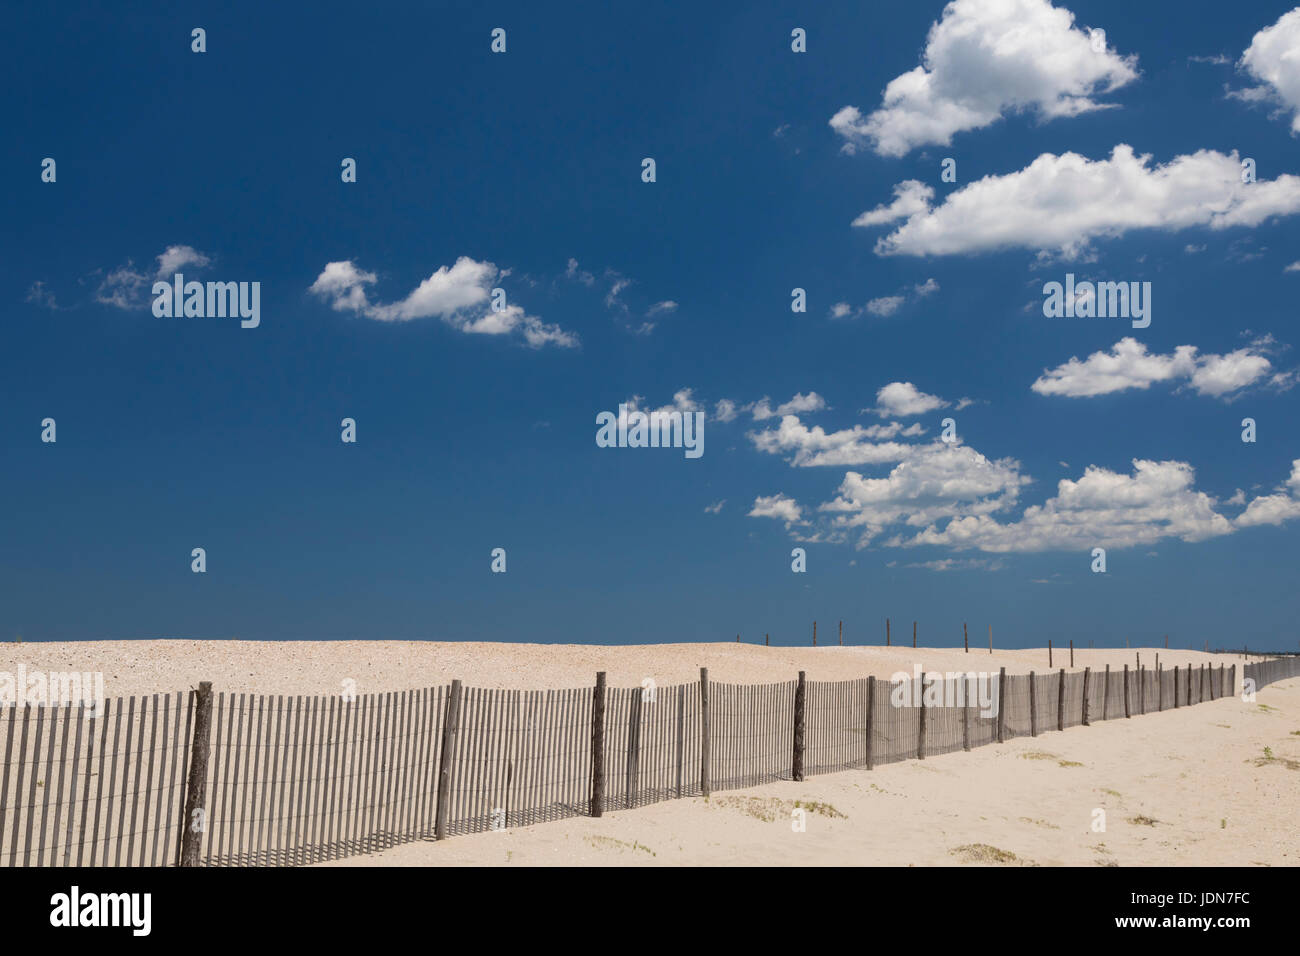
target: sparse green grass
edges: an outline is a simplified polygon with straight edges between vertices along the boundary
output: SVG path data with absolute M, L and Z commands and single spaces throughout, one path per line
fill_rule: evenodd
M 1060 827 L 1056 825 L 1043 820 L 1026 817 L 1020 817 L 1021 821 L 1029 824 L 1045 828 L 1056 829 L 1060 830 Z
M 1143 815 L 1138 815 L 1133 817 L 1129 818 L 1128 823 L 1135 825 L 1140 825 L 1154 827 L 1159 821 L 1153 818 Z
M 1105 788 L 1101 788 L 1102 792 L 1120 799 L 1122 799 L 1122 796 L 1119 792 L 1112 789 Z
M 658 855 L 649 848 L 636 842 L 629 843 L 612 837 L 595 835 L 586 838 L 596 848 L 606 848 L 622 850 L 638 851 L 646 853 L 653 857 Z
M 1057 755 L 1051 753 L 1040 751 L 1026 751 L 1019 755 L 1021 759 L 1034 760 L 1054 760 L 1059 759 Z
M 801 809 L 809 813 L 829 818 L 848 819 L 845 815 L 829 804 L 815 801 L 788 801 L 777 798 L 722 796 L 713 798 L 713 805 L 723 808 L 735 809 L 763 822 L 775 822 L 779 820 L 789 820 L 794 809 Z
M 1254 759 L 1254 765 L 1260 767 L 1275 764 L 1279 764 L 1290 770 L 1300 770 L 1300 761 L 1292 760 L 1288 758 L 1279 758 L 1273 753 L 1270 747 L 1265 746 L 1263 749 L 1263 756 Z
M 845 815 L 829 804 L 820 802 L 811 802 L 795 801 L 794 808 L 800 808 L 821 816 L 831 818 L 848 819 Z
M 950 853 L 961 858 L 962 862 L 989 864 L 1006 864 L 1018 862 L 1016 855 L 988 844 L 978 843 L 959 846 L 951 849 Z
M 1059 760 L 1059 766 L 1064 767 L 1080 767 L 1084 766 L 1081 762 L 1068 760 Z

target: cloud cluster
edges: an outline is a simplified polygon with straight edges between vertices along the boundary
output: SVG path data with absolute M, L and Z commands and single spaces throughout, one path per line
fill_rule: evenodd
M 954 133 L 987 127 L 1007 113 L 1028 111 L 1043 119 L 1073 116 L 1105 107 L 1093 98 L 1127 84 L 1137 77 L 1136 59 L 1095 47 L 1090 32 L 1075 27 L 1073 13 L 1041 0 L 955 0 L 945 7 L 941 19 L 930 27 L 920 66 L 889 81 L 879 108 L 865 117 L 857 107 L 845 106 L 831 118 L 830 125 L 844 140 L 844 150 L 851 153 L 866 145 L 882 156 L 901 156 L 921 145 L 950 143 Z
M 1083 255 L 1092 239 L 1117 237 L 1137 228 L 1174 231 L 1196 227 L 1253 227 L 1271 218 L 1300 213 L 1300 175 L 1279 175 L 1276 179 L 1242 183 L 1240 156 L 1207 150 L 1177 157 L 1165 165 L 1152 165 L 1150 155 L 1137 156 L 1129 145 L 1119 144 L 1108 159 L 1092 160 L 1075 153 L 1042 154 L 1022 171 L 982 178 L 947 195 L 942 203 L 932 206 L 933 190 L 911 180 L 895 187 L 895 201 L 860 215 L 854 224 L 869 227 L 904 220 L 894 231 L 876 241 L 876 254 L 922 256 L 978 253 L 1016 247 L 1068 256 Z
M 942 530 L 933 524 L 901 545 L 937 545 L 957 549 L 977 549 L 989 552 L 1034 552 L 1048 550 L 1089 549 L 1096 546 L 1121 548 L 1150 544 L 1168 536 L 1191 542 L 1232 533 L 1232 522 L 1214 510 L 1215 499 L 1194 489 L 1195 470 L 1187 462 L 1133 460 L 1133 474 L 1123 474 L 1091 465 L 1079 480 L 1061 479 L 1056 495 L 1041 505 L 1029 506 L 1019 520 L 1002 524 L 990 515 L 970 515 L 952 519 Z
M 401 300 L 389 303 L 370 302 L 366 287 L 377 283 L 377 274 L 360 269 L 351 260 L 328 263 L 308 291 L 325 301 L 335 310 L 355 312 L 377 321 L 396 322 L 435 317 L 466 334 L 505 335 L 518 333 L 530 347 L 539 348 L 549 345 L 574 348 L 578 343 L 577 336 L 527 313 L 519 305 L 509 304 L 494 309 L 490 303 L 492 290 L 503 274 L 494 264 L 462 256 L 450 267 L 442 266 Z
M 1150 353 L 1144 344 L 1131 337 L 1124 337 L 1108 351 L 1098 351 L 1081 360 L 1076 356 L 1054 369 L 1046 370 L 1030 387 L 1037 394 L 1073 397 L 1090 397 L 1134 389 L 1147 389 L 1154 383 L 1184 381 L 1197 395 L 1224 398 L 1268 378 L 1277 386 L 1287 387 L 1290 377 L 1274 373 L 1272 363 L 1264 353 L 1268 340 L 1258 340 L 1249 346 L 1224 354 L 1199 354 L 1196 346 L 1182 345 L 1169 354 Z
M 860 533 L 858 544 L 862 547 L 894 524 L 923 527 L 941 519 L 972 515 L 983 516 L 1015 506 L 1020 488 L 1030 482 L 1014 459 L 991 460 L 968 446 L 938 441 L 909 447 L 906 456 L 883 478 L 869 478 L 852 471 L 846 473 L 835 499 L 820 506 L 819 510 L 833 515 L 833 525 L 838 529 L 853 529 Z

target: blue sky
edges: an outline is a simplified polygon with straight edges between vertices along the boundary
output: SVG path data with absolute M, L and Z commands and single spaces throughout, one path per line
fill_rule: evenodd
M 314 4 L 309 14 L 264 4 L 34 6 L 11 10 L 4 40 L 4 231 L 0 553 L 0 635 L 31 640 L 174 637 L 459 639 L 607 643 L 746 639 L 800 645 L 844 619 L 846 642 L 882 642 L 885 617 L 931 644 L 960 644 L 962 621 L 1006 647 L 1073 641 L 1295 649 L 1300 482 L 1295 304 L 1300 281 L 1300 12 L 1287 3 L 1217 6 L 965 1 L 943 4 L 563 4 Z M 596 447 L 596 414 L 626 405 L 704 412 L 705 451 Z M 151 283 L 177 271 L 194 281 L 260 282 L 260 320 L 155 317 Z M 1046 318 L 1043 285 L 1081 280 L 1150 284 L 1150 326 L 1119 318 Z M 357 443 L 339 440 L 343 417 L 356 419 Z M 496 547 L 507 549 L 507 573 L 490 572 Z M 193 548 L 206 549 L 207 572 L 191 572 Z M 341 181 L 343 158 L 357 160 L 357 182 Z M 1106 573 L 1093 573 L 1092 548 L 1106 548 Z M 806 549 L 807 572 L 791 572 L 794 547 Z M 192 28 L 206 30 L 206 52 L 191 52 Z M 505 290 L 507 312 L 489 307 L 491 289 Z M 56 420 L 56 443 L 41 442 L 44 418 Z M 793 28 L 806 30 L 806 53 L 791 50 Z

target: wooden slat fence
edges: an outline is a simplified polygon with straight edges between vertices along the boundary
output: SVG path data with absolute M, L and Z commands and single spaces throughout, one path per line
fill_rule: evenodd
M 0 866 L 177 866 L 184 838 L 195 840 L 202 866 L 301 865 L 363 854 L 436 835 L 465 835 L 591 814 L 593 693 L 591 687 L 543 691 L 462 688 L 457 684 L 403 692 L 325 697 L 217 693 L 201 702 L 197 692 L 110 699 L 100 705 L 0 707 Z M 801 737 L 795 734 L 797 681 L 757 685 L 709 684 L 709 773 L 713 792 L 793 778 L 798 738 L 804 775 L 857 769 L 984 746 L 1003 738 L 1041 734 L 1080 725 L 1084 718 L 1084 673 L 1058 670 L 1032 675 L 985 676 L 931 674 L 918 695 L 911 679 L 805 682 Z M 604 717 L 604 809 L 621 810 L 702 793 L 703 727 L 700 683 L 606 689 Z M 1239 685 L 1235 667 L 1130 668 L 1122 669 L 1091 671 L 1087 682 L 1089 722 L 1133 717 L 1233 695 Z M 193 768 L 202 778 L 202 814 L 187 836 L 184 816 L 197 706 L 211 707 L 210 754 Z M 1300 674 L 1300 658 L 1247 662 L 1241 672 L 1259 687 Z

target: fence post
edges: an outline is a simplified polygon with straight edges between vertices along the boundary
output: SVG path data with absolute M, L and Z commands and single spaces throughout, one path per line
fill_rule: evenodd
M 1174 671 L 1173 689 L 1174 691 L 1174 710 L 1179 707 L 1178 699 L 1179 679 L 1179 666 L 1175 664 Z
M 210 682 L 201 682 L 196 693 L 196 713 L 184 807 L 181 867 L 196 867 L 200 865 L 200 852 L 203 835 L 207 830 L 205 800 L 207 777 L 207 765 L 209 756 L 212 703 L 212 686 Z M 195 831 L 195 813 L 200 815 L 201 827 Z
M 969 672 L 963 676 L 963 750 L 968 751 L 971 749 L 970 744 L 970 697 L 971 693 L 970 682 L 970 675 Z
M 886 645 L 887 647 L 891 646 L 890 625 L 890 620 L 888 617 L 886 620 Z
M 965 653 L 969 653 L 969 644 L 967 626 L 966 622 L 963 622 L 963 633 L 964 645 Z
M 1163 712 L 1163 688 L 1162 669 L 1159 663 L 1157 654 L 1157 661 L 1155 669 L 1155 680 L 1157 684 L 1157 710 Z
M 441 840 L 448 836 L 448 801 L 450 792 L 451 772 L 459 726 L 460 708 L 462 685 L 460 680 L 453 680 L 447 702 L 444 719 L 439 762 L 439 774 L 435 813 L 435 839 Z
M 676 734 L 677 738 L 676 785 L 676 794 L 679 799 L 683 796 L 683 786 L 685 734 L 685 713 L 686 687 L 682 686 L 678 688 L 678 705 Z
M 1031 670 L 1029 674 L 1030 721 L 1031 723 L 1031 736 L 1037 737 L 1037 712 L 1036 689 L 1036 677 L 1035 672 Z
M 925 759 L 926 731 L 926 718 L 925 695 L 928 677 L 922 672 L 919 718 L 918 743 L 917 758 L 922 760 Z
M 872 770 L 874 765 L 873 729 L 874 709 L 876 690 L 876 678 L 872 675 L 868 680 L 867 720 L 866 725 L 866 769 Z
M 629 750 L 627 772 L 627 791 L 626 806 L 633 809 L 636 805 L 636 795 L 639 784 L 639 762 L 641 747 L 640 734 L 642 701 L 642 691 L 634 692 L 630 709 L 628 739 Z
M 1108 710 L 1110 687 L 1110 683 L 1109 679 L 1110 667 L 1108 663 L 1105 667 L 1104 678 L 1103 699 L 1102 720 L 1109 720 Z
M 1005 699 L 1006 671 L 1005 667 L 1001 667 L 999 679 L 998 700 L 997 737 L 998 743 L 1003 743 L 1005 738 Z
M 839 645 L 842 646 L 843 644 L 843 623 L 841 619 L 839 622 Z
M 913 634 L 913 648 L 915 649 L 917 646 L 917 623 L 914 619 Z
M 988 627 L 989 651 L 991 656 L 993 653 L 993 647 L 992 634 L 991 623 Z
M 1053 645 L 1051 639 L 1048 640 L 1049 662 L 1049 670 L 1053 668 Z
M 1083 680 L 1082 723 L 1083 726 L 1090 726 L 1089 699 L 1090 667 L 1085 667 Z
M 1070 667 L 1073 668 L 1074 666 L 1074 651 L 1072 638 L 1069 643 L 1070 663 Z
M 1231 691 L 1234 696 L 1236 695 L 1236 667 L 1235 663 L 1228 668 L 1228 680 Z
M 817 622 L 815 621 L 813 622 L 812 643 L 813 647 L 817 647 Z
M 792 779 L 796 781 L 804 781 L 805 710 L 806 700 L 806 676 L 804 671 L 800 671 L 796 688 L 794 710 L 794 724 L 792 764 Z
M 1058 731 L 1064 731 L 1064 710 L 1065 690 L 1064 686 L 1065 676 L 1065 668 L 1059 670 L 1058 699 Z
M 1138 675 L 1138 694 L 1139 712 L 1142 716 L 1146 714 L 1145 703 L 1145 673 L 1143 667 L 1139 664 L 1137 669 Z
M 1130 705 L 1130 699 L 1129 666 L 1125 663 L 1124 668 L 1123 692 L 1124 694 L 1124 714 L 1125 718 L 1131 718 Z
M 709 711 L 708 682 L 708 672 L 706 667 L 701 667 L 700 672 L 701 734 L 701 764 L 700 773 L 701 789 L 703 796 L 707 798 L 711 794 L 710 777 L 710 753 L 711 749 Z

